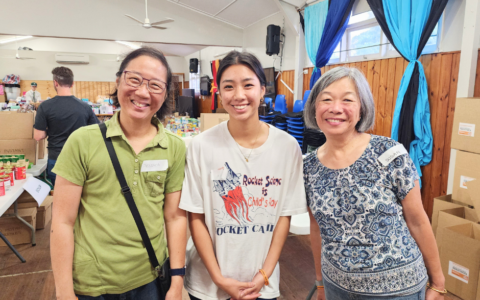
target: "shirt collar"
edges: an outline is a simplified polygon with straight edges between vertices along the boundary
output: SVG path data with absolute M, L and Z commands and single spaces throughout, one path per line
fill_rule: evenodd
M 151 121 L 154 126 L 155 124 L 158 128 L 158 131 L 156 135 L 152 140 L 145 148 L 152 147 L 158 145 L 162 148 L 167 148 L 168 144 L 167 142 L 166 135 L 163 125 L 159 120 L 159 119 L 154 116 Z M 121 136 L 125 140 L 127 140 L 122 129 L 120 125 L 119 118 L 120 112 L 116 112 L 108 122 L 107 132 L 106 134 L 107 138 L 117 136 Z

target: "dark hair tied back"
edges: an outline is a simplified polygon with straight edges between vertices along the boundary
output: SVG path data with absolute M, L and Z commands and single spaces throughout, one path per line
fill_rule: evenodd
M 167 70 L 166 97 L 164 102 L 159 110 L 156 114 L 157 118 L 163 121 L 165 117 L 172 113 L 173 105 L 173 95 L 174 89 L 172 81 L 172 73 L 167 61 L 163 53 L 155 48 L 147 47 L 142 47 L 131 52 L 125 57 L 120 66 L 119 70 L 116 74 L 116 78 L 120 78 L 128 65 L 133 60 L 141 56 L 148 56 L 155 59 L 159 60 L 163 64 Z M 119 107 L 118 95 L 118 91 L 115 87 L 115 90 L 110 96 L 115 106 Z
M 226 57 L 222 59 L 218 70 L 216 79 L 217 87 L 220 88 L 220 84 L 222 75 L 225 70 L 229 67 L 233 65 L 243 65 L 247 67 L 255 73 L 260 82 L 261 86 L 266 86 L 266 77 L 262 66 L 260 62 L 257 57 L 250 53 L 246 52 L 239 52 L 234 50 L 229 52 Z

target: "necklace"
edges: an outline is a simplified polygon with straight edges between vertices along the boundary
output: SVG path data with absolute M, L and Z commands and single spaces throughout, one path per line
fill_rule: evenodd
M 249 154 L 247 158 L 243 153 L 243 152 L 240 147 L 242 147 L 238 144 L 239 143 L 235 141 L 243 157 L 245 158 L 246 162 L 249 162 L 249 159 L 253 151 L 253 148 L 249 151 L 251 152 Z M 259 134 L 261 130 L 262 122 L 260 122 L 260 127 L 257 133 L 257 135 L 255 140 L 253 144 L 253 146 L 254 147 L 258 138 Z

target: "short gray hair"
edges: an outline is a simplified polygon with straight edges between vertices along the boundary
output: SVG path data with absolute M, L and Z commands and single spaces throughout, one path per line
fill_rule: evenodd
M 352 80 L 355 86 L 361 103 L 360 116 L 361 118 L 355 127 L 358 132 L 364 132 L 374 128 L 375 116 L 375 107 L 373 97 L 368 83 L 362 72 L 355 68 L 343 67 L 337 67 L 324 73 L 313 87 L 304 108 L 304 116 L 305 122 L 308 128 L 320 130 L 316 121 L 316 100 L 322 91 L 335 82 L 346 77 Z

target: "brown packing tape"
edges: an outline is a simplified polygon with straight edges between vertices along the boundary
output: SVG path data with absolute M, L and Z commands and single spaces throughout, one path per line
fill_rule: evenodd
M 470 181 L 466 183 L 470 197 L 478 217 L 480 220 L 480 180 L 476 180 Z

